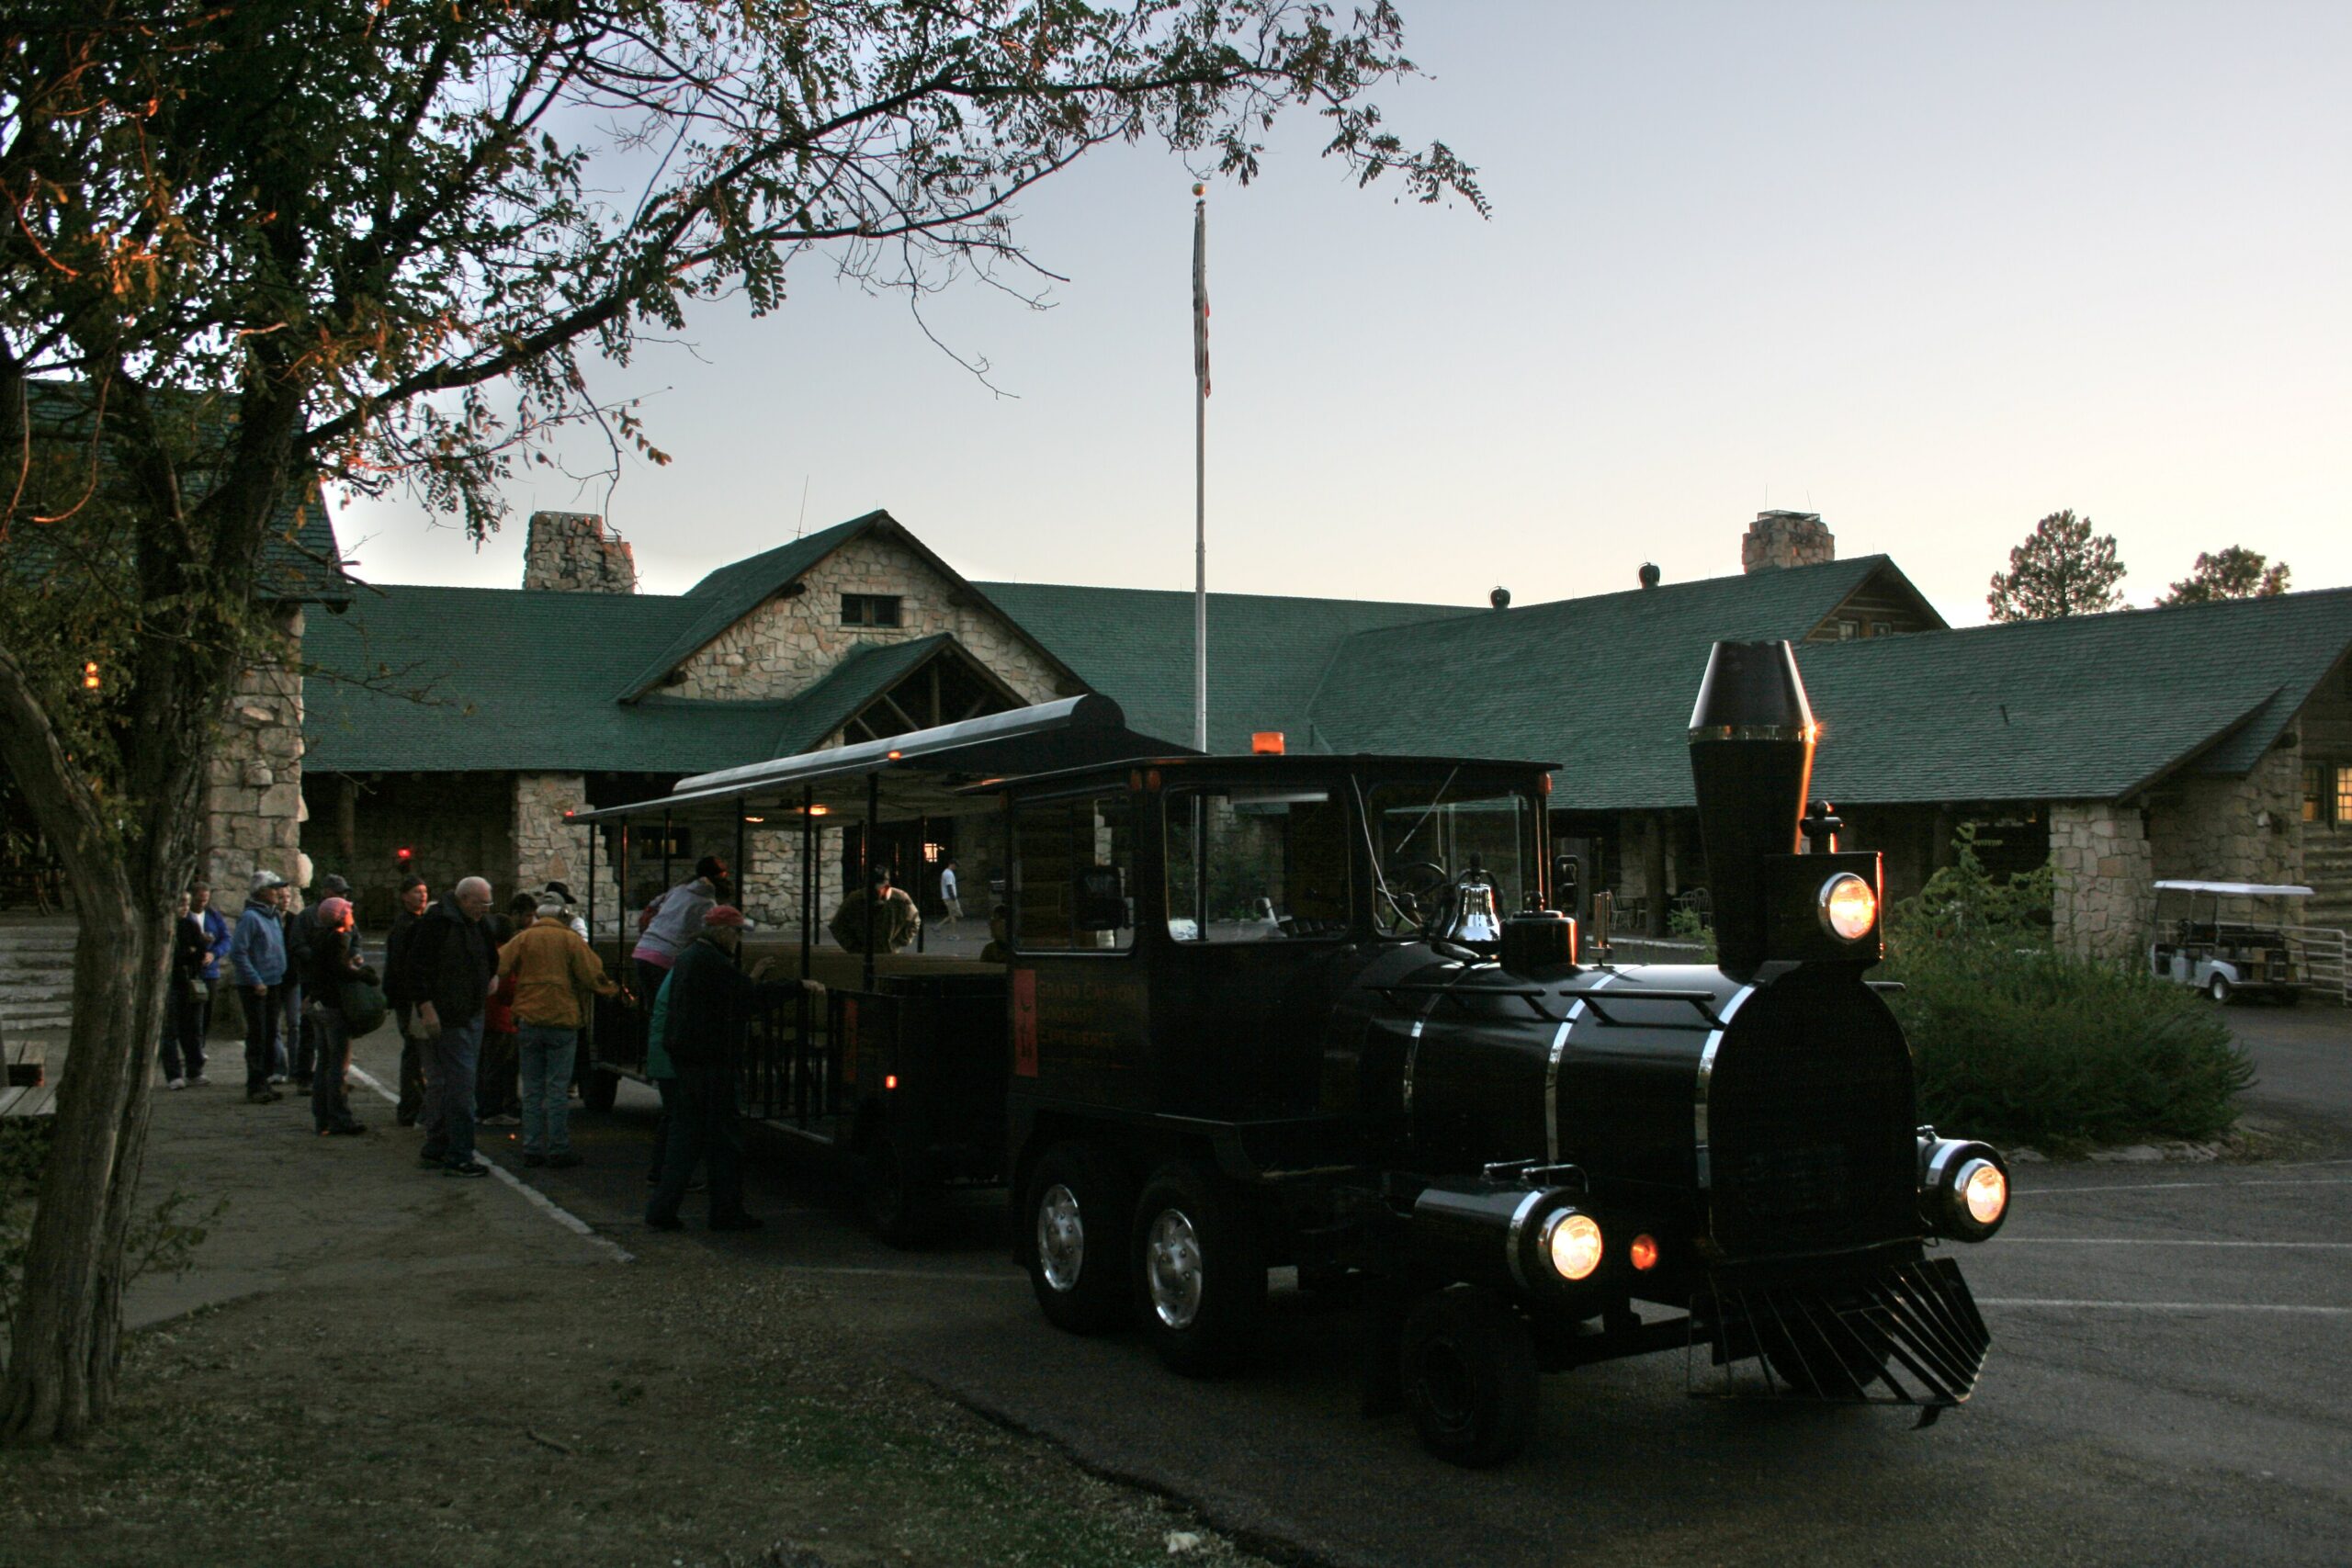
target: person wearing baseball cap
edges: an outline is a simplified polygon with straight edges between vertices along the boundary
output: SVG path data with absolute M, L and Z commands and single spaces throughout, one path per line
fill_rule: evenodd
M 736 1091 L 740 1062 L 752 1009 L 776 1002 L 803 988 L 821 996 L 824 987 L 812 980 L 765 981 L 775 961 L 765 958 L 746 976 L 734 962 L 749 921 L 738 907 L 717 903 L 703 916 L 701 931 L 678 955 L 669 973 L 662 1044 L 675 1073 L 665 1142 L 662 1177 L 648 1204 L 647 1224 L 659 1231 L 682 1229 L 679 1210 L 697 1161 L 708 1159 L 710 1230 L 746 1232 L 763 1224 L 743 1208 L 741 1161 L 742 1140 Z
M 287 964 L 284 933 L 277 908 L 284 899 L 284 878 L 266 868 L 254 872 L 245 906 L 232 933 L 227 956 L 244 1013 L 247 1102 L 265 1105 L 283 1097 L 270 1085 L 279 1051 L 278 1029 Z
M 498 976 L 513 983 L 524 1164 L 527 1166 L 572 1167 L 582 1162 L 571 1148 L 569 1132 L 569 1092 L 580 1031 L 589 1021 L 593 995 L 618 995 L 621 987 L 605 973 L 601 959 L 571 922 L 565 899 L 550 890 L 537 897 L 531 923 L 501 946 L 498 961 Z

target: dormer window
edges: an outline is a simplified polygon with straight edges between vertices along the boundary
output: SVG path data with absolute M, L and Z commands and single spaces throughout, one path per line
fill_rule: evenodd
M 901 596 L 844 593 L 842 597 L 841 624 L 845 626 L 899 627 L 902 625 Z

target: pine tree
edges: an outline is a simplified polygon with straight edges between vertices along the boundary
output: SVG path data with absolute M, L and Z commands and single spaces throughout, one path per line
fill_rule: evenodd
M 2288 591 L 2290 568 L 2283 561 L 2268 566 L 2266 556 L 2233 545 L 2215 554 L 2199 553 L 2190 577 L 2173 583 L 2168 593 L 2156 601 L 2158 607 L 2281 594 Z
M 2097 614 L 2127 607 L 2116 585 L 2127 570 L 2118 558 L 2112 535 L 2093 536 L 2091 520 L 2066 510 L 2041 518 L 2025 542 L 2010 551 L 2008 572 L 1993 576 L 1987 602 L 1992 620 L 2005 622 Z

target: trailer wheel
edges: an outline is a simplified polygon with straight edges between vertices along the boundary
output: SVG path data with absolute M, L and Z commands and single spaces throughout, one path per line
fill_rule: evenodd
M 2226 976 L 2217 971 L 2210 976 L 2206 992 L 2212 1001 L 2219 1005 L 2228 1005 L 2232 999 L 2232 988 Z
M 591 1067 L 582 1077 L 581 1089 L 583 1109 L 599 1113 L 610 1112 L 615 1107 L 621 1077 L 617 1073 Z
M 1193 1163 L 1179 1161 L 1161 1168 L 1148 1183 L 1136 1210 L 1130 1251 L 1135 1292 L 1145 1332 L 1166 1364 L 1183 1376 L 1209 1376 L 1228 1371 L 1243 1359 L 1253 1347 L 1266 1296 L 1266 1270 L 1260 1237 L 1231 1193 Z
M 858 1219 L 874 1235 L 893 1247 L 909 1248 L 922 1245 L 935 1232 L 940 1217 L 941 1193 L 914 1152 L 905 1146 L 905 1138 L 883 1123 L 871 1126 L 858 1151 L 855 1170 L 855 1201 Z
M 1132 1216 L 1127 1186 L 1109 1159 L 1080 1144 L 1063 1144 L 1049 1150 L 1037 1165 L 1027 1188 L 1022 1233 L 1034 1292 L 1045 1316 L 1058 1327 L 1077 1334 L 1096 1334 L 1116 1325 L 1126 1308 L 1127 1282 L 1119 1250 Z
M 1539 1380 L 1532 1338 L 1522 1320 L 1491 1294 L 1474 1286 L 1458 1285 L 1422 1298 L 1407 1316 L 1402 1334 L 1400 1367 L 1404 1398 L 1424 1445 L 1438 1457 L 1464 1467 L 1482 1468 L 1502 1463 L 1521 1452 L 1532 1432 Z

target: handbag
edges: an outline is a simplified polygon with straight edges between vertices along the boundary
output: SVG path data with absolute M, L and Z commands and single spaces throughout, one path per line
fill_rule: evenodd
M 366 979 L 355 978 L 345 982 L 340 987 L 337 1001 L 350 1038 L 356 1039 L 368 1035 L 381 1026 L 390 1010 L 385 993 L 380 985 Z

